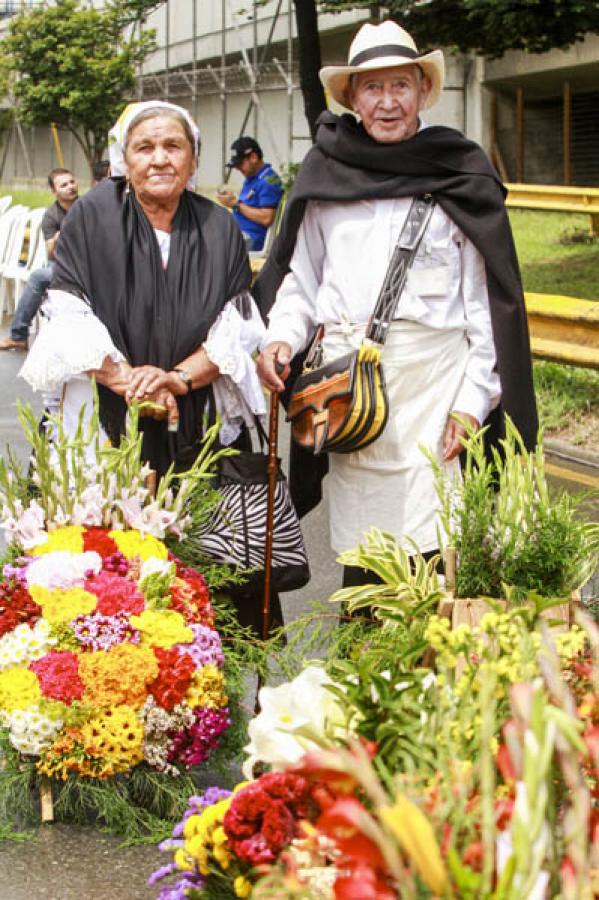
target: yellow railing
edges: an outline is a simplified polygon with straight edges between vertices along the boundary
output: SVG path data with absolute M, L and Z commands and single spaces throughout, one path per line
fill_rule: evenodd
M 532 351 L 534 357 L 561 363 L 599 369 L 599 302 L 564 296 L 533 293 L 527 292 L 525 296 Z
M 582 213 L 588 214 L 590 218 L 590 234 L 595 238 L 599 233 L 599 187 L 574 187 L 513 183 L 506 183 L 508 194 L 506 201 L 507 206 L 513 208 L 521 208 L 537 210 Z

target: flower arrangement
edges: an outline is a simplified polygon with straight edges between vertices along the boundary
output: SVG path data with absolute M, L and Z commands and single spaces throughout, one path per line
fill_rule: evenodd
M 478 625 L 451 630 L 446 619 L 433 615 L 426 601 L 432 587 L 424 570 L 419 588 L 411 571 L 404 585 L 387 580 L 374 601 L 378 621 L 348 622 L 352 641 L 332 640 L 333 651 L 318 665 L 308 664 L 296 678 L 260 692 L 261 712 L 250 722 L 245 775 L 255 780 L 241 783 L 232 793 L 213 793 L 194 799 L 172 838 L 161 847 L 174 858 L 152 877 L 161 887 L 160 900 L 221 896 L 313 900 L 386 900 L 443 897 L 464 900 L 591 900 L 598 892 L 599 831 L 595 806 L 599 793 L 598 686 L 599 632 L 585 613 L 578 613 L 579 623 L 565 634 L 551 632 L 541 614 L 547 602 L 489 610 Z M 418 632 L 436 653 L 434 671 L 412 652 L 414 632 L 406 625 L 422 602 Z
M 551 492 L 546 478 L 543 445 L 540 438 L 535 451 L 527 451 L 520 435 L 511 421 L 506 416 L 506 436 L 492 452 L 492 459 L 487 457 L 484 429 L 470 434 L 465 442 L 466 460 L 463 472 L 459 478 L 448 482 L 442 466 L 429 454 L 429 459 L 434 470 L 441 509 L 441 545 L 453 548 L 457 556 L 456 597 L 486 596 L 511 600 L 524 599 L 531 591 L 546 597 L 566 597 L 586 583 L 595 570 L 599 554 L 599 524 L 583 522 L 578 513 L 580 500 L 565 492 Z
M 39 773 L 64 780 L 69 774 L 102 779 L 127 771 L 143 762 L 159 771 L 178 775 L 178 766 L 193 767 L 205 762 L 229 722 L 226 690 L 222 668 L 224 659 L 206 583 L 201 574 L 182 565 L 157 538 L 137 531 L 68 525 L 43 534 L 43 540 L 5 567 L 0 588 L 0 720 L 11 745 L 21 753 L 36 757 Z
M 58 421 L 52 423 L 52 438 L 39 430 L 32 410 L 20 408 L 20 419 L 34 450 L 27 478 L 12 457 L 0 460 L 0 523 L 10 543 L 0 570 L 0 743 L 5 763 L 0 774 L 0 819 L 3 825 L 36 821 L 31 787 L 51 783 L 57 817 L 75 822 L 99 816 L 105 825 L 134 839 L 165 833 L 189 796 L 192 780 L 187 771 L 207 762 L 231 724 L 225 657 L 205 575 L 175 553 L 194 515 L 208 515 L 214 495 L 209 483 L 219 454 L 210 450 L 217 429 L 210 429 L 195 464 L 183 475 L 168 471 L 154 492 L 142 461 L 137 409 L 131 411 L 126 435 L 119 447 L 99 447 L 97 410 L 88 432 L 67 438 Z M 90 466 L 87 453 L 95 441 L 95 464 Z M 208 567 L 212 583 L 224 577 Z

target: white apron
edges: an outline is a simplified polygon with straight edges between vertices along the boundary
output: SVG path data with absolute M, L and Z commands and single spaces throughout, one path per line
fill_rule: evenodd
M 328 484 L 332 549 L 338 553 L 356 547 L 373 526 L 390 533 L 408 550 L 414 550 L 407 538 L 414 540 L 422 553 L 439 548 L 437 533 L 439 506 L 431 466 L 418 445 L 423 445 L 432 450 L 441 462 L 443 435 L 448 415 L 463 379 L 468 351 L 467 340 L 463 329 L 447 330 L 433 329 L 415 322 L 395 321 L 391 326 L 383 351 L 382 359 L 389 400 L 389 419 L 381 436 L 372 444 L 362 450 L 346 454 L 330 453 Z M 365 326 L 327 325 L 323 348 L 325 363 L 359 346 Z M 457 458 L 445 464 L 448 477 L 459 476 L 459 462 Z

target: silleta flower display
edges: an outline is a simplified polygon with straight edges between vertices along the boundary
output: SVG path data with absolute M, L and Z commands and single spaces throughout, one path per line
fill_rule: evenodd
M 38 758 L 37 767 L 40 773 L 65 780 L 70 773 L 100 779 L 124 772 L 143 762 L 159 771 L 176 774 L 179 766 L 192 767 L 205 761 L 229 723 L 226 689 L 222 668 L 224 659 L 205 580 L 200 573 L 181 564 L 156 537 L 138 531 L 67 525 L 41 535 L 43 539 L 4 567 L 0 591 L 0 719 L 15 750 Z

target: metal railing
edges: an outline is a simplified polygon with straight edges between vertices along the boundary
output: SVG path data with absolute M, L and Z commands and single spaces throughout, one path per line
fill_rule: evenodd
M 508 193 L 505 205 L 511 208 L 522 208 L 535 210 L 552 211 L 589 214 L 590 219 L 590 234 L 594 237 L 599 236 L 599 187 L 573 187 L 516 183 L 505 183 Z
M 532 353 L 534 357 L 564 364 L 599 369 L 599 302 L 565 296 L 543 294 L 527 292 L 525 297 Z

